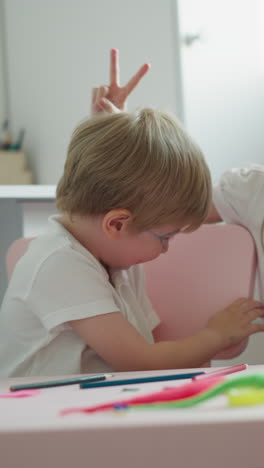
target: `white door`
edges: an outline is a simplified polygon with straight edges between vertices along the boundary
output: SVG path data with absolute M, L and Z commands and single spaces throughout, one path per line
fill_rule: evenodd
M 264 136 L 263 132 L 264 112 L 264 0 L 179 0 L 178 5 L 182 45 L 181 49 L 182 59 L 183 94 L 185 123 L 190 133 L 201 146 L 209 163 L 214 179 L 218 178 L 221 173 L 228 168 L 242 166 L 254 162 L 264 162 Z
M 264 4 L 263 0 L 179 0 L 178 4 L 181 44 L 184 120 L 189 132 L 200 145 L 209 164 L 215 182 L 223 171 L 232 167 L 239 167 L 252 163 L 264 163 Z M 251 337 L 247 349 L 237 358 L 227 361 L 216 361 L 215 365 L 226 365 L 244 362 L 251 364 L 263 364 L 264 339 L 262 333 Z

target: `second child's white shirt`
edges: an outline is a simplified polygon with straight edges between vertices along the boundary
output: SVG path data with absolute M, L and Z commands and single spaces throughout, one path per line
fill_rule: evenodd
M 257 251 L 258 263 L 255 292 L 254 297 L 258 300 L 264 301 L 264 241 L 263 234 L 264 212 L 264 166 L 255 165 L 248 168 L 238 169 L 234 169 L 223 174 L 218 185 L 214 189 L 213 200 L 216 208 L 223 220 L 227 223 L 239 224 L 248 229 L 254 239 Z
M 112 371 L 109 365 L 79 337 L 67 322 L 71 320 L 87 318 L 118 311 L 142 334 L 149 343 L 153 343 L 152 331 L 159 323 L 159 318 L 153 310 L 145 292 L 143 271 L 141 265 L 133 266 L 128 271 L 120 270 L 111 272 L 112 286 L 107 272 L 94 256 L 77 241 L 58 221 L 55 216 L 50 219 L 50 229 L 48 233 L 32 241 L 27 252 L 17 264 L 4 299 L 0 313 L 0 377 L 15 376 L 60 375 Z

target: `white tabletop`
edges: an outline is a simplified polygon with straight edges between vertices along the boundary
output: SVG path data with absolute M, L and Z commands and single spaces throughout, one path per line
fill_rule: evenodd
M 54 200 L 55 196 L 56 186 L 54 185 L 39 185 L 0 185 L 0 199 L 7 199 L 24 200 L 31 201 L 36 200 L 41 201 Z
M 264 405 L 244 408 L 228 408 L 224 395 L 195 408 L 177 410 L 147 411 L 110 411 L 91 414 L 73 414 L 65 416 L 60 415 L 61 410 L 67 408 L 93 405 L 123 399 L 161 389 L 165 386 L 180 385 L 184 381 L 173 381 L 130 386 L 140 390 L 136 391 L 123 391 L 124 387 L 114 387 L 80 390 L 78 385 L 42 390 L 40 395 L 22 399 L 0 399 L 0 458 L 5 464 L 0 463 L 1 468 L 15 468 L 18 464 L 20 468 L 69 467 L 79 468 L 84 466 L 99 467 L 106 465 L 112 467 L 164 467 L 176 466 L 180 468 L 218 467 L 263 468 L 262 456 L 264 420 Z M 12 379 L 0 382 L 0 392 L 8 391 L 10 384 L 19 383 L 30 379 Z M 264 366 L 251 366 L 249 370 L 235 375 L 264 371 Z M 180 371 L 162 371 L 146 373 L 151 375 L 175 373 Z M 128 374 L 120 373 L 116 378 L 126 378 Z M 141 373 L 130 373 L 129 377 L 137 376 Z M 40 459 L 40 452 L 46 454 Z M 30 381 L 43 380 L 31 378 Z

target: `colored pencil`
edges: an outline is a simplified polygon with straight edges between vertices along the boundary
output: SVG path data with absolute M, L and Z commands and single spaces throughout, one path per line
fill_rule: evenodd
M 96 382 L 105 380 L 110 377 L 112 377 L 112 374 L 94 374 L 96 375 L 80 376 L 72 378 L 68 378 L 59 380 L 46 381 L 32 383 L 28 383 L 19 385 L 13 385 L 10 387 L 10 391 L 14 391 L 32 389 L 48 388 L 53 387 L 69 385 L 78 384 L 86 382 Z
M 225 376 L 234 373 L 242 371 L 247 369 L 249 365 L 245 364 L 239 364 L 241 365 L 237 365 L 225 368 L 218 369 L 204 373 L 204 374 L 199 376 L 195 376 L 191 379 L 196 380 L 200 379 L 199 380 L 203 378 L 208 378 L 212 377 Z
M 179 374 L 166 375 L 147 377 L 116 380 L 94 383 L 83 383 L 79 386 L 84 389 L 89 388 L 104 387 L 122 385 L 138 384 L 165 381 L 184 379 L 189 379 L 195 376 L 201 375 L 205 373 L 203 372 L 193 372 L 189 373 Z

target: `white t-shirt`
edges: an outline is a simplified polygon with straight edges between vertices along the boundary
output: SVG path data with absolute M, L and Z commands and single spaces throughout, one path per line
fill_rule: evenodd
M 0 311 L 0 377 L 13 376 L 45 376 L 112 371 L 109 365 L 79 337 L 67 322 L 70 320 L 87 318 L 118 311 L 142 334 L 149 343 L 153 343 L 152 331 L 159 323 L 159 319 L 154 311 L 145 293 L 143 269 L 138 265 L 126 270 L 111 271 L 112 286 L 107 272 L 97 259 L 74 238 L 58 221 L 56 216 L 49 219 L 50 229 L 46 234 L 32 241 L 27 252 L 16 265 Z
M 214 189 L 213 199 L 216 208 L 223 220 L 227 223 L 239 224 L 247 228 L 254 238 L 257 252 L 258 264 L 255 288 L 254 298 L 264 302 L 264 204 L 264 166 L 255 165 L 248 168 L 238 169 L 234 169 L 223 174 L 218 185 Z

